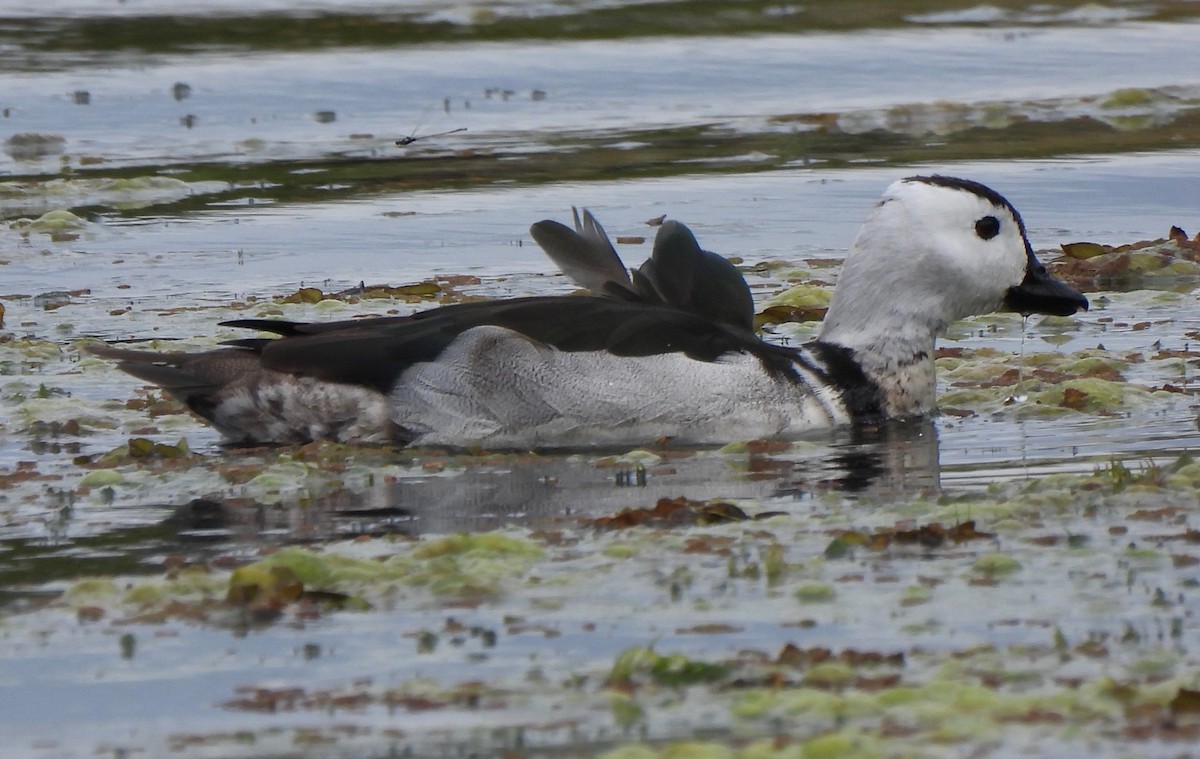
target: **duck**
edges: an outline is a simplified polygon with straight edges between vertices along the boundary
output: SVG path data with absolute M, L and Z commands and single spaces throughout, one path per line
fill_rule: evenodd
M 701 247 L 689 227 L 671 219 L 660 224 L 650 257 L 637 269 L 626 268 L 601 225 L 590 212 L 574 212 L 574 228 L 550 219 L 532 225 L 531 237 L 585 294 L 533 296 L 446 305 L 404 316 L 316 322 L 250 318 L 221 322 L 223 326 L 259 332 L 202 352 L 158 352 L 99 344 L 88 349 L 134 377 L 159 387 L 216 428 L 229 445 L 296 444 L 322 440 L 475 449 L 566 449 L 661 444 L 703 446 L 755 439 L 794 439 L 817 430 L 933 415 L 936 411 L 935 342 L 959 318 L 1000 311 L 1067 316 L 1089 309 L 1085 296 L 1050 274 L 1033 252 L 1022 217 L 1004 196 L 977 181 L 935 174 L 905 177 L 887 186 L 847 252 L 818 337 L 798 347 L 770 342 L 755 332 L 752 292 L 734 263 Z

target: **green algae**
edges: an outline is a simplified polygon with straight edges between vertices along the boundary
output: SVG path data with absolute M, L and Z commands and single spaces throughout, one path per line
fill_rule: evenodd
M 236 570 L 230 580 L 231 585 L 261 582 L 272 569 L 283 568 L 305 587 L 314 589 L 378 593 L 395 582 L 410 587 L 424 587 L 436 595 L 471 596 L 497 595 L 503 592 L 506 581 L 521 576 L 532 562 L 543 556 L 542 550 L 528 541 L 493 533 L 452 536 L 420 543 L 408 551 L 400 551 L 382 561 L 357 559 L 334 552 L 320 552 L 299 548 L 284 548 L 259 561 Z
M 1133 365 L 1127 358 L 1117 357 L 1102 351 L 1085 350 L 1070 354 L 1048 353 L 1029 353 L 1024 358 L 1025 370 L 1019 375 L 1009 355 L 972 353 L 938 359 L 940 376 L 949 386 L 939 397 L 939 405 L 945 408 L 991 413 L 1012 413 L 1020 417 L 1052 417 L 1071 413 L 1110 414 L 1126 409 L 1144 407 L 1155 400 L 1156 391 L 1128 380 L 1125 375 L 1132 372 Z M 1013 396 L 1024 393 L 1029 397 L 1022 402 L 1015 402 Z
M 827 308 L 832 298 L 832 288 L 827 286 L 805 285 L 796 285 L 775 295 L 767 302 L 767 306 L 785 306 L 809 308 Z
M 834 661 L 816 663 L 810 667 L 805 674 L 804 681 L 806 685 L 826 689 L 836 689 L 846 687 L 853 683 L 857 675 L 856 670 L 845 663 Z
M 454 556 L 494 558 L 537 559 L 544 556 L 544 550 L 530 541 L 511 536 L 495 533 L 453 535 L 422 542 L 411 552 L 415 558 L 428 559 L 440 557 Z
M 43 214 L 35 219 L 19 219 L 9 224 L 11 228 L 25 232 L 42 232 L 47 234 L 82 230 L 87 224 L 86 220 L 65 209 L 57 209 Z
M 885 753 L 875 740 L 856 731 L 838 731 L 810 739 L 803 744 L 802 755 L 805 759 L 848 759 L 855 757 L 869 758 L 884 756 Z
M 692 660 L 681 654 L 660 654 L 647 647 L 633 647 L 621 653 L 611 667 L 606 682 L 614 686 L 629 686 L 641 680 L 648 680 L 662 686 L 679 687 L 720 680 L 728 674 L 728 668 L 722 665 Z
M 1145 88 L 1125 88 L 1112 91 L 1101 103 L 1102 108 L 1123 108 L 1145 106 L 1158 102 L 1162 99 L 1162 95 L 1153 89 Z
M 63 597 L 66 602 L 73 605 L 96 604 L 115 599 L 121 594 L 116 582 L 110 578 L 98 577 L 80 580 L 70 585 L 63 593 Z
M 363 561 L 333 553 L 317 552 L 300 548 L 284 548 L 259 561 L 236 570 L 230 578 L 231 585 L 239 582 L 242 576 L 276 568 L 285 568 L 307 587 L 321 589 L 332 589 L 356 585 L 383 577 L 386 573 L 385 567 L 378 562 Z
M 493 596 L 502 594 L 509 582 L 523 575 L 534 562 L 543 556 L 542 549 L 530 542 L 519 538 L 493 533 L 448 536 L 420 544 L 409 554 L 397 554 L 383 563 L 407 584 L 427 588 L 437 596 Z
M 114 468 L 107 468 L 105 469 L 97 469 L 89 472 L 80 479 L 78 484 L 82 487 L 109 487 L 123 483 L 125 479 L 121 471 Z
M 978 558 L 972 566 L 973 570 L 982 574 L 995 577 L 1012 574 L 1021 568 L 1020 562 L 1007 554 L 999 553 L 991 553 Z
M 836 591 L 831 585 L 819 582 L 806 582 L 794 590 L 794 595 L 798 601 L 804 604 L 812 604 L 832 602 L 836 596 Z
M 1042 391 L 1031 395 L 1035 403 L 1047 409 L 1062 408 L 1085 412 L 1110 411 L 1124 407 L 1135 401 L 1146 397 L 1149 391 L 1121 382 L 1092 377 L 1082 377 L 1071 379 Z
M 641 554 L 643 550 L 636 546 L 628 544 L 611 544 L 603 547 L 603 555 L 607 557 L 620 560 L 632 558 Z
M 616 724 L 627 730 L 645 719 L 646 712 L 636 700 L 628 694 L 617 690 L 610 690 L 607 695 L 613 718 Z
M 917 585 L 905 587 L 899 601 L 900 605 L 905 606 L 912 606 L 927 603 L 933 598 L 933 590 L 925 586 Z
M 1080 688 L 1062 688 L 1024 693 L 1010 692 L 977 682 L 971 682 L 961 666 L 951 666 L 925 684 L 891 687 L 876 691 L 850 691 L 843 695 L 826 689 L 795 688 L 778 691 L 757 690 L 740 694 L 733 708 L 739 719 L 758 721 L 779 713 L 818 719 L 836 718 L 851 725 L 846 736 L 830 746 L 850 746 L 849 751 L 888 749 L 884 753 L 892 754 L 909 742 L 889 739 L 884 743 L 868 729 L 854 727 L 860 720 L 864 725 L 886 723 L 909 725 L 911 735 L 919 735 L 917 746 L 926 741 L 961 743 L 997 735 L 1004 725 L 1031 719 L 1031 715 L 1056 715 L 1056 720 L 1079 725 L 1105 723 L 1120 714 L 1120 706 L 1111 696 L 1113 683 L 1105 678 Z M 1169 687 L 1162 690 L 1168 694 L 1173 690 Z
M 683 717 L 701 699 L 703 712 L 725 714 L 735 735 L 754 736 L 780 718 L 795 726 L 786 745 L 720 740 L 707 750 L 695 741 L 665 741 L 621 747 L 609 754 L 691 755 L 694 751 L 723 751 L 738 756 L 802 756 L 919 755 L 921 746 L 963 747 L 996 740 L 1013 724 L 1027 723 L 1033 729 L 1051 716 L 1056 730 L 1087 730 L 1122 719 L 1121 689 L 1093 678 L 1072 686 L 1054 683 L 1052 662 L 1088 649 L 1060 632 L 1063 644 L 1029 648 L 997 646 L 974 650 L 924 651 L 889 665 L 882 677 L 861 653 L 799 663 L 791 656 L 732 655 L 710 656 L 660 652 L 646 645 L 624 649 L 606 670 L 590 670 L 593 684 L 570 698 L 593 696 L 612 722 L 633 730 Z M 795 518 L 774 523 L 689 529 L 682 535 L 640 528 L 620 534 L 593 533 L 567 548 L 537 542 L 526 534 L 513 532 L 447 536 L 413 542 L 375 541 L 371 545 L 337 544 L 317 550 L 286 547 L 230 574 L 205 572 L 123 589 L 123 581 L 102 579 L 74 588 L 73 597 L 81 606 L 124 604 L 143 614 L 188 597 L 219 604 L 223 589 L 257 577 L 278 602 L 309 588 L 353 594 L 367 601 L 389 598 L 395 591 L 454 602 L 466 582 L 478 587 L 489 572 L 470 565 L 470 557 L 503 563 L 505 579 L 482 596 L 495 601 L 506 595 L 519 607 L 566 621 L 590 605 L 593 590 L 661 585 L 660 566 L 680 557 L 701 536 L 730 538 L 737 551 L 750 556 L 792 543 L 799 556 L 812 556 L 829 540 L 821 529 L 810 535 L 800 526 L 819 523 L 823 520 Z M 905 609 L 904 598 L 919 597 L 921 609 L 940 616 L 965 597 L 956 588 L 847 582 L 838 584 L 838 605 L 863 613 L 889 598 L 890 610 Z M 1057 549 L 1024 548 L 1009 553 L 983 553 L 972 560 L 972 575 L 1003 578 L 1022 564 L 1022 585 L 1057 581 L 1036 576 L 1050 566 L 1039 554 L 1048 551 L 1061 560 L 1068 554 Z M 1044 480 L 1023 484 L 1008 508 L 1029 515 L 1055 514 L 1058 491 L 1084 488 L 1109 474 L 1056 477 L 1052 489 Z M 1131 659 L 1116 668 L 1130 678 L 1159 678 L 1180 672 L 1180 659 L 1132 643 Z M 811 577 L 830 571 L 828 563 L 795 561 L 793 569 L 778 576 L 778 592 L 804 596 L 800 589 L 815 585 Z M 704 587 L 706 575 L 745 589 L 765 585 L 765 578 L 730 578 L 719 561 L 707 568 L 690 559 L 685 583 L 690 588 Z M 520 580 L 530 573 L 544 575 L 552 571 L 574 591 L 549 607 L 532 603 L 545 592 Z M 593 557 L 610 545 L 632 545 L 638 548 L 610 574 L 597 574 Z M 1172 687 L 1137 692 L 1140 702 L 1166 704 L 1183 685 L 1175 679 Z M 1104 572 L 1104 554 L 1089 554 L 1074 560 L 1089 572 Z M 954 548 L 942 559 L 934 552 L 928 572 L 963 561 Z M 432 691 L 408 694 L 392 685 L 390 699 L 433 699 Z M 728 605 L 731 596 L 715 594 L 704 606 L 711 610 Z M 900 735 L 884 731 L 883 724 L 907 726 Z M 661 615 L 660 606 L 652 604 L 640 614 Z M 888 510 L 878 516 L 886 525 L 896 512 Z M 772 687 L 753 687 L 755 682 L 777 683 Z M 535 681 L 549 688 L 553 678 Z M 1127 489 L 1106 496 L 1119 499 Z M 945 617 L 941 626 L 959 624 Z M 665 697 L 676 690 L 688 696 Z

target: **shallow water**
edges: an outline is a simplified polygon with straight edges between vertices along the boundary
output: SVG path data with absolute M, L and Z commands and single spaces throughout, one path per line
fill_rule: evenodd
M 570 292 L 527 235 L 528 223 L 588 206 L 615 235 L 653 237 L 644 221 L 665 214 L 689 224 L 707 248 L 742 259 L 760 305 L 794 279 L 833 279 L 811 260 L 838 260 L 882 189 L 900 175 L 941 172 L 990 183 L 1022 210 L 1033 244 L 1050 260 L 1062 242 L 1129 243 L 1200 227 L 1200 58 L 1194 9 L 1186 3 L 988 7 L 947 2 L 846 4 L 841 10 L 772 4 L 511 3 L 468 8 L 449 3 L 263 3 L 250 16 L 237 4 L 129 3 L 0 4 L 0 302 L 5 308 L 0 355 L 0 584 L 0 730 L 4 757 L 121 754 L 253 756 L 515 751 L 587 754 L 633 740 L 666 741 L 715 735 L 732 747 L 792 725 L 797 741 L 832 729 L 793 709 L 779 722 L 734 718 L 722 695 L 641 690 L 642 719 L 626 722 L 601 681 L 621 651 L 648 644 L 706 661 L 789 643 L 908 652 L 912 681 L 924 682 L 950 665 L 922 659 L 924 649 L 962 658 L 988 645 L 1019 659 L 1060 629 L 1069 640 L 1142 632 L 1110 658 L 1039 664 L 1065 679 L 1195 683 L 1196 572 L 1177 547 L 1160 566 L 1127 551 L 1135 543 L 1173 546 L 1156 523 L 1122 521 L 1139 506 L 1173 505 L 1172 529 L 1196 523 L 1193 491 L 1109 503 L 1082 486 L 1032 517 L 994 502 L 1111 466 L 1171 462 L 1198 446 L 1195 277 L 1146 279 L 1091 294 L 1094 310 L 1071 321 L 989 317 L 956 326 L 942 346 L 968 350 L 971 366 L 1035 355 L 1026 368 L 1065 367 L 1091 351 L 1129 357 L 1122 380 L 1133 388 L 1177 387 L 1184 392 L 1135 393 L 1083 413 L 996 402 L 1055 383 L 999 389 L 931 422 L 858 435 L 836 430 L 767 455 L 706 451 L 667 455 L 451 457 L 435 452 L 333 452 L 340 469 L 284 451 L 224 451 L 212 431 L 184 414 L 152 415 L 135 382 L 77 351 L 82 337 L 200 347 L 234 336 L 213 327 L 237 301 L 258 312 L 316 319 L 432 308 L 439 299 L 283 305 L 272 300 L 310 285 L 326 291 L 472 275 L 440 298 Z M 375 609 L 248 624 L 233 612 L 147 623 L 113 594 L 56 596 L 76 579 L 112 575 L 127 585 L 158 580 L 165 562 L 208 563 L 215 575 L 261 556 L 260 547 L 351 539 L 331 551 L 403 554 L 411 537 L 493 530 L 537 541 L 550 557 L 500 595 L 462 599 L 407 588 L 361 591 Z M 1027 566 L 1024 582 L 955 585 L 970 549 L 922 555 L 896 553 L 821 564 L 831 531 L 975 517 Z M 676 497 L 734 500 L 752 513 L 785 512 L 776 520 L 630 536 L 593 533 L 586 520 Z M 829 581 L 843 601 L 816 611 L 726 568 L 764 549 L 767 532 L 785 546 L 793 578 Z M 265 711 L 228 705 L 246 685 L 357 694 L 366 706 Z M 991 755 L 1080 742 L 1021 725 L 946 744 Z M 186 467 L 103 457 L 142 436 L 200 454 Z M 1175 756 L 1180 745 L 1104 735 L 1089 753 Z M 1029 550 L 1053 530 L 1087 539 L 1092 556 Z M 463 709 L 444 689 L 478 680 L 502 705 Z M 946 578 L 929 603 L 895 605 L 895 589 L 924 585 L 925 574 Z M 1161 653 L 1150 630 L 1171 625 L 1182 619 L 1167 668 L 1143 674 Z M 419 692 L 441 708 L 380 705 L 390 691 Z M 446 620 L 502 631 L 494 649 Z M 20 223 L 63 208 L 80 217 L 61 226 Z M 680 546 L 731 539 L 734 559 Z M 980 384 L 941 372 L 946 398 Z M 1169 609 L 1144 599 L 1156 586 L 1180 597 Z M 628 264 L 641 261 L 649 244 L 619 246 Z M 121 478 L 88 486 L 84 478 L 111 468 Z M 443 641 L 431 651 L 415 648 L 431 630 Z M 680 634 L 711 622 L 738 630 Z M 812 333 L 803 325 L 779 331 L 797 341 Z M 1100 589 L 1080 579 L 1107 573 Z

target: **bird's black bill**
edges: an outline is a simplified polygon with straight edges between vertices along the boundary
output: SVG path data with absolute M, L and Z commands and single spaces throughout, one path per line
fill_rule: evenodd
M 1020 285 L 1011 288 L 1007 291 L 1004 302 L 1007 309 L 1024 315 L 1037 314 L 1068 316 L 1081 310 L 1086 311 L 1090 307 L 1087 298 L 1072 287 L 1051 275 L 1043 264 L 1030 252 L 1025 278 Z

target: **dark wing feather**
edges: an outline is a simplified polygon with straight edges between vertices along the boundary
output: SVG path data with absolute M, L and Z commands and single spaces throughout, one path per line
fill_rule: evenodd
M 117 361 L 120 369 L 140 379 L 159 386 L 181 401 L 193 407 L 195 399 L 205 397 L 260 366 L 259 358 L 248 351 L 221 350 L 198 353 L 145 351 L 126 349 L 105 345 L 91 345 L 86 349 L 91 353 Z
M 564 274 L 578 285 L 597 293 L 609 291 L 622 292 L 631 292 L 633 288 L 626 269 L 604 230 L 592 214 L 585 209 L 581 220 L 578 211 L 573 209 L 576 230 L 572 230 L 556 221 L 546 220 L 533 224 L 530 229 L 531 236 Z
M 558 296 L 526 298 L 455 305 L 426 311 L 411 316 L 292 326 L 290 336 L 272 340 L 251 339 L 240 344 L 260 353 L 263 368 L 376 388 L 386 393 L 403 371 L 413 364 L 434 359 L 462 332 L 485 324 L 503 327 L 564 351 L 605 351 L 622 356 L 645 356 L 678 351 L 698 360 L 712 361 L 729 352 L 746 351 L 767 357 L 779 351 L 749 334 L 671 307 L 606 298 Z M 249 326 L 259 328 L 259 322 L 249 319 Z
M 220 322 L 220 326 L 225 326 L 263 331 L 286 337 L 304 333 L 304 329 L 312 325 L 306 323 L 267 319 L 240 319 Z
M 667 221 L 662 225 L 656 238 L 652 256 L 633 274 L 637 291 L 648 299 L 654 297 L 674 307 L 747 330 L 753 330 L 754 316 L 753 298 L 743 276 L 734 265 L 722 256 L 702 249 L 689 229 L 679 222 Z
M 754 307 L 752 296 L 740 272 L 725 258 L 702 249 L 689 229 L 679 222 L 669 221 L 662 225 L 657 235 L 652 256 L 630 277 L 605 232 L 593 215 L 585 209 L 582 216 L 573 208 L 575 231 L 553 220 L 538 221 L 530 230 L 534 239 L 569 278 L 579 285 L 596 293 L 624 299 L 663 304 L 746 330 L 753 330 Z

